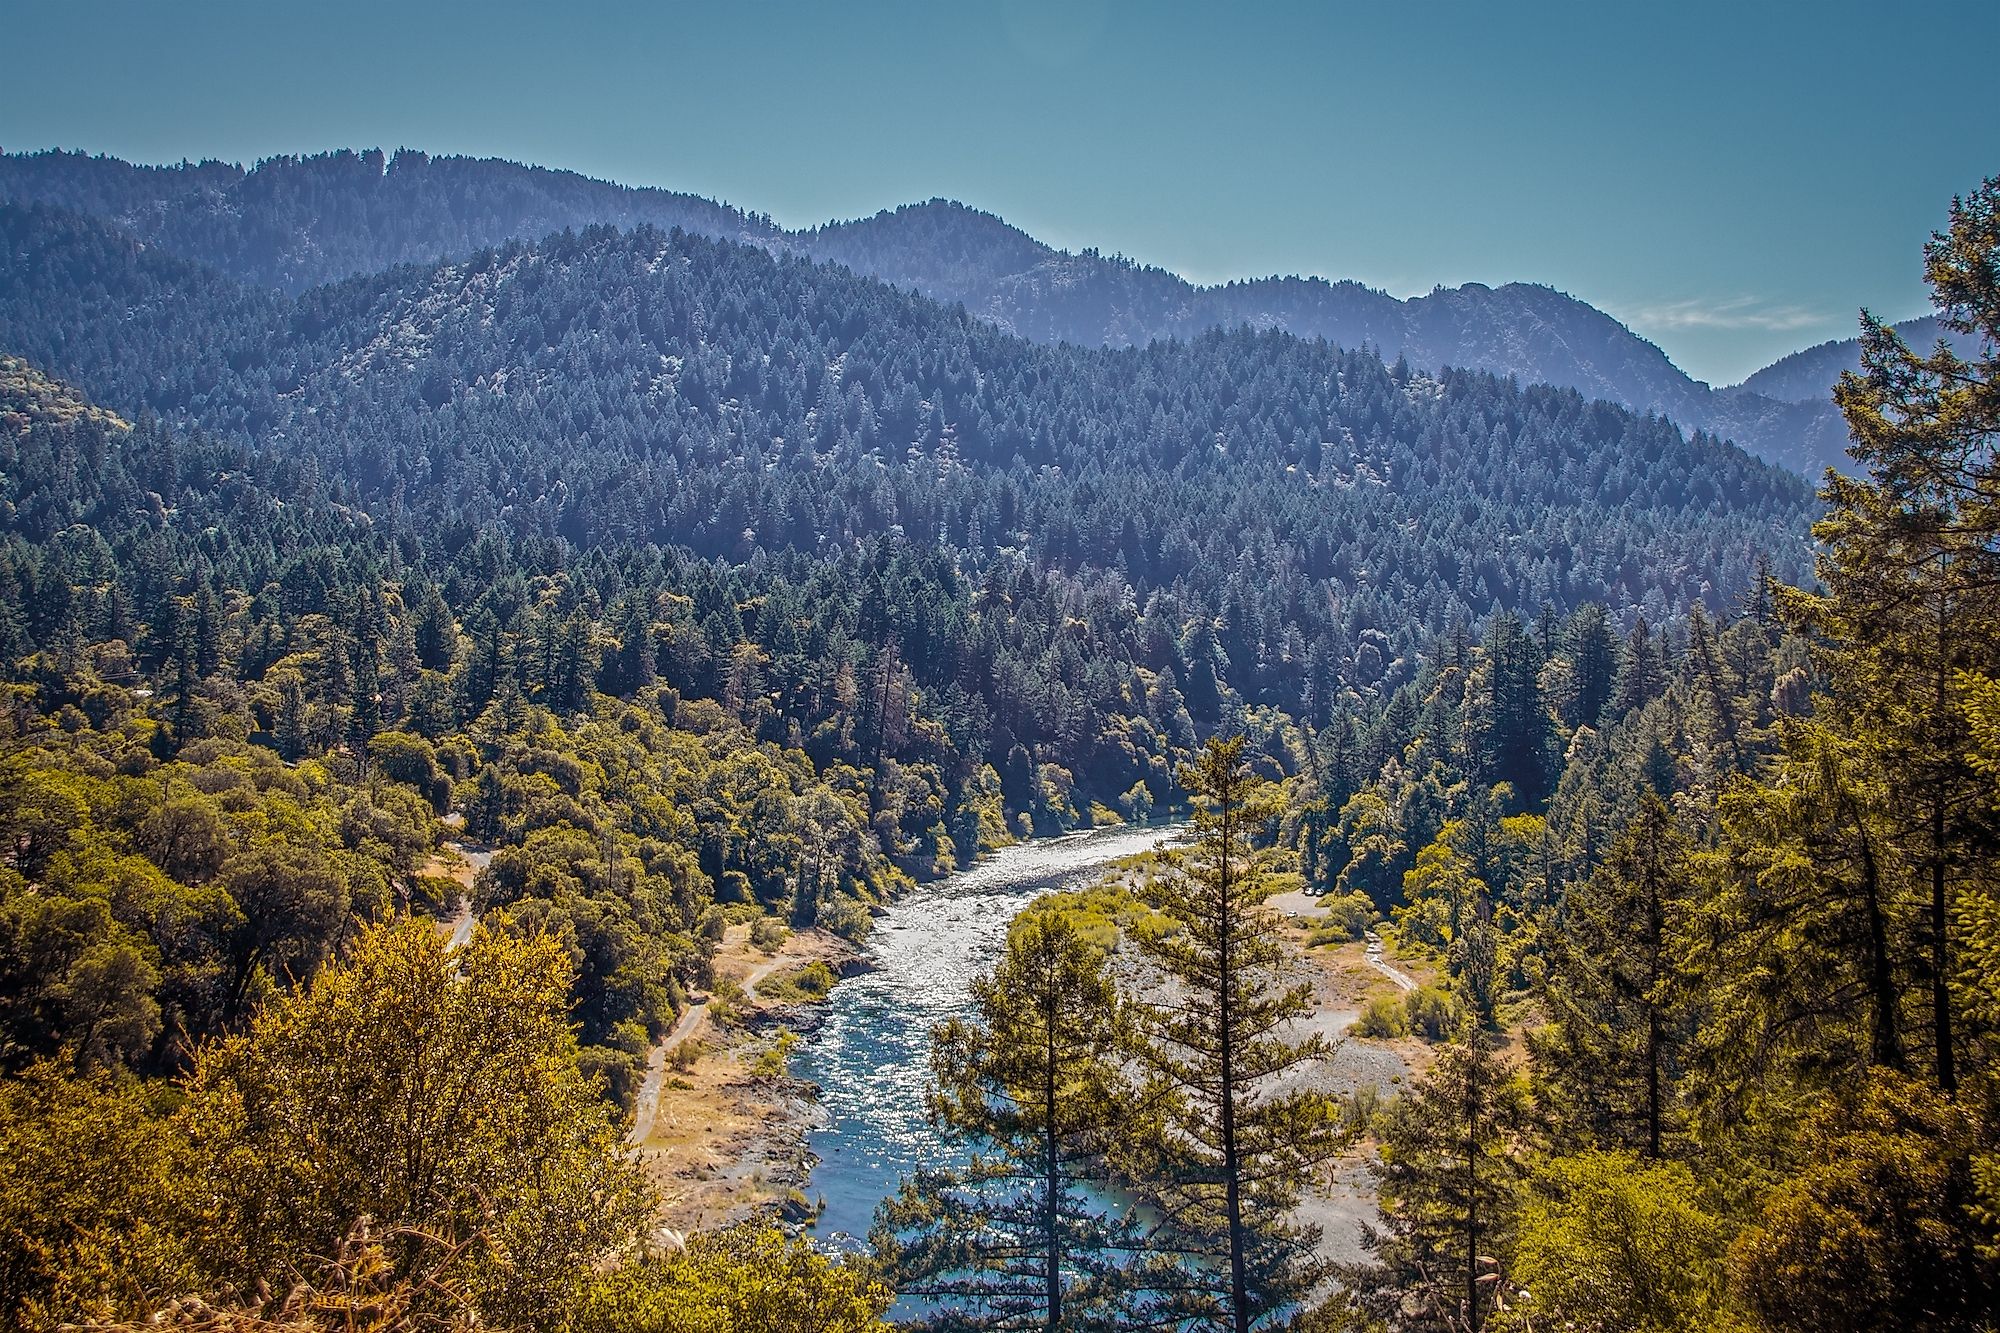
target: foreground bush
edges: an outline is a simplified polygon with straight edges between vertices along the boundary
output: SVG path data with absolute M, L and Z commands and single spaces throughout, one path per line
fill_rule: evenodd
M 854 1264 L 836 1262 L 766 1226 L 750 1225 L 687 1238 L 685 1246 L 646 1256 L 597 1279 L 586 1294 L 574 1325 L 575 1333 L 863 1333 L 883 1327 L 880 1320 L 894 1296 L 887 1286 Z
M 412 1330 L 451 1327 L 470 1319 L 488 1328 L 559 1328 L 598 1268 L 632 1249 L 650 1214 L 650 1196 L 623 1152 L 611 1109 L 581 1069 L 569 1016 L 570 958 L 554 939 L 483 932 L 455 953 L 428 922 L 362 928 L 346 959 L 261 1010 L 244 1033 L 205 1048 L 182 1088 L 73 1076 L 51 1062 L 0 1084 L 0 1327 L 35 1329 L 153 1319 L 180 1328 L 327 1327 Z M 344 1324 L 327 1312 L 350 1307 L 374 1312 Z
M 649 1205 L 636 1171 L 621 1158 L 611 1109 L 580 1071 L 568 1011 L 570 963 L 556 940 L 480 932 L 456 955 L 428 923 L 364 931 L 346 965 L 325 971 L 309 988 L 264 1010 L 246 1034 L 203 1052 L 180 1119 L 207 1184 L 207 1197 L 194 1200 L 194 1225 L 203 1254 L 221 1278 L 246 1290 L 261 1281 L 283 1290 L 286 1263 L 296 1256 L 334 1254 L 360 1217 L 374 1220 L 394 1276 L 409 1276 L 424 1259 L 419 1233 L 462 1248 L 466 1284 L 487 1322 L 548 1326 L 568 1307 L 588 1266 L 639 1232 Z
M 36 1328 L 111 1316 L 133 1289 L 171 1290 L 192 1278 L 190 1255 L 163 1212 L 174 1175 L 165 1123 L 149 1109 L 138 1085 L 101 1076 L 67 1077 L 58 1062 L 43 1062 L 16 1079 L 0 1079 L 0 1327 Z

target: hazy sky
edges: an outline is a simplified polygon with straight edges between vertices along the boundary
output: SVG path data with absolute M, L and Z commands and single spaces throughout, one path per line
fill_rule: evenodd
M 2000 3 L 1689 3 L 1238 3 L 1046 2 L 575 4 L 46 0 L 9 6 L 0 147 L 77 147 L 150 161 L 381 146 L 500 156 L 723 198 L 800 226 L 940 194 L 995 212 L 1054 245 L 1121 252 L 1205 282 L 1283 272 L 1355 278 L 1403 296 L 1465 281 L 1551 283 L 1621 316 L 1699 377 L 1728 383 L 1787 350 L 1851 333 L 1859 305 L 1899 319 L 1926 310 L 1919 248 L 1952 197 L 2000 170 Z

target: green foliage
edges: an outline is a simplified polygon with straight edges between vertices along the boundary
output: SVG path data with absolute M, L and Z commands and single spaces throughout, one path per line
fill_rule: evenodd
M 827 1260 L 802 1239 L 789 1239 L 772 1227 L 754 1224 L 687 1237 L 684 1246 L 656 1251 L 591 1278 L 570 1328 L 576 1333 L 865 1333 L 887 1327 L 879 1321 L 892 1300 L 891 1290 L 859 1264 Z
M 1697 891 L 1688 849 L 1664 803 L 1650 794 L 1598 873 L 1572 888 L 1551 945 L 1544 1001 L 1552 1021 L 1532 1038 L 1535 1066 L 1550 1117 L 1563 1125 L 1565 1142 L 1629 1149 L 1655 1160 L 1675 1147 L 1686 1114 L 1683 1087 L 1693 1052 L 1697 1015 L 1691 1006 L 1699 987 L 1691 917 Z
M 469 1286 L 492 1322 L 548 1325 L 574 1300 L 587 1269 L 634 1235 L 649 1206 L 637 1174 L 616 1152 L 620 1137 L 610 1111 L 580 1072 L 568 1017 L 569 961 L 555 940 L 479 930 L 466 950 L 450 952 L 435 929 L 423 923 L 367 929 L 355 940 L 350 961 L 260 1012 L 246 1033 L 203 1051 L 179 1116 L 206 1191 L 193 1225 L 201 1261 L 214 1278 L 246 1289 L 262 1279 L 281 1284 L 285 1265 L 303 1254 L 333 1254 L 357 1218 L 369 1217 L 385 1237 L 399 1227 L 468 1247 Z M 401 1272 L 422 1261 L 415 1241 L 391 1241 L 388 1253 Z
M 443 779 L 434 747 L 421 736 L 389 731 L 369 737 L 367 748 L 369 759 L 387 779 L 413 787 L 428 799 L 433 799 Z
M 1361 1036 L 1378 1039 L 1392 1039 L 1408 1036 L 1411 1030 L 1409 1012 L 1400 995 L 1377 995 L 1370 1000 L 1351 1027 L 1351 1031 Z
M 1404 1013 L 1406 1029 L 1433 1043 L 1444 1041 L 1459 1031 L 1466 1019 L 1465 1009 L 1451 993 L 1433 986 L 1424 985 L 1402 993 L 1400 1001 Z
M 825 999 L 840 978 L 824 961 L 814 960 L 791 972 L 773 976 L 758 983 L 757 991 L 760 998 L 781 1003 L 817 1003 Z
M 1136 942 L 1157 938 L 1179 929 L 1177 922 L 1158 911 L 1125 884 L 1117 871 L 1109 878 L 1089 888 L 1042 895 L 1027 905 L 1010 926 L 1010 936 L 1042 917 L 1060 917 L 1072 931 L 1101 953 L 1110 953 L 1122 938 Z
M 782 1028 L 774 1037 L 769 1045 L 759 1052 L 751 1065 L 751 1077 L 763 1080 L 776 1080 L 784 1077 L 789 1059 L 799 1040 L 797 1034 Z
M 789 930 L 780 922 L 773 918 L 760 916 L 752 924 L 750 940 L 753 947 L 767 954 L 775 953 L 790 935 Z
M 1728 1092 L 1764 1077 L 1765 1069 L 1741 1056 L 1760 1050 L 1781 1054 L 1817 1084 L 1819 1070 L 1859 1074 L 1871 1065 L 1895 1069 L 1906 1062 L 1905 966 L 1897 958 L 1917 943 L 1885 867 L 1883 773 L 1867 760 L 1853 741 L 1817 720 L 1786 727 L 1780 764 L 1772 781 L 1734 783 L 1724 794 L 1717 812 L 1728 860 L 1701 930 L 1733 964 L 1721 972 L 1711 1026 L 1719 1085 Z
M 1361 892 L 1379 908 L 1397 899 L 1405 873 L 1404 864 L 1408 851 L 1394 812 L 1382 795 L 1372 790 L 1356 794 L 1340 811 L 1336 856 L 1342 858 L 1334 891 L 1344 894 Z
M 1730 1330 L 1744 1327 L 1729 1299 L 1723 1258 L 1733 1231 L 1685 1165 L 1650 1162 L 1623 1152 L 1592 1152 L 1547 1160 L 1529 1178 L 1516 1222 L 1516 1246 L 1505 1284 L 1521 1294 L 1504 1298 L 1510 1309 L 1495 1316 L 1494 1329 L 1570 1328 L 1586 1333 L 1681 1333 L 1688 1330 Z
M 323 767 L 286 768 L 268 750 L 223 740 L 205 740 L 163 764 L 121 735 L 86 731 L 65 738 L 41 728 L 0 759 L 0 823 L 13 830 L 19 853 L 0 871 L 0 1066 L 72 1046 L 83 1063 L 156 1072 L 180 1067 L 191 1044 L 239 1019 L 259 1000 L 309 978 L 346 936 L 354 920 L 386 909 L 390 883 L 407 873 L 433 835 L 432 813 L 337 784 Z
M 167 1206 L 178 1191 L 181 1164 L 168 1126 L 139 1087 L 100 1075 L 68 1077 L 54 1062 L 43 1062 L 0 1082 L 0 1323 L 30 1331 L 90 1320 L 114 1319 L 146 1310 L 148 1294 L 175 1291 L 190 1278 L 196 1263 Z
M 1379 1085 L 1372 1083 L 1364 1083 L 1356 1086 L 1347 1101 L 1344 1111 L 1344 1122 L 1349 1131 L 1358 1138 L 1372 1131 L 1383 1109 L 1382 1094 Z
M 1447 840 L 1456 829 L 1448 822 L 1439 839 L 1418 851 L 1414 867 L 1403 876 L 1403 896 L 1407 902 L 1393 913 L 1400 937 L 1441 953 L 1466 932 L 1472 916 L 1491 890 L 1473 874 L 1471 865 Z
M 1373 925 L 1377 917 L 1374 905 L 1366 894 L 1356 891 L 1336 896 L 1330 895 L 1320 900 L 1320 910 L 1324 918 L 1323 923 L 1315 928 L 1309 940 L 1312 946 L 1360 940 Z
M 1963 1211 L 1972 1193 L 1970 1154 L 1980 1132 L 1974 1116 L 1922 1083 L 1883 1072 L 1858 1094 L 1829 1101 L 1805 1128 L 1802 1169 L 1768 1194 L 1754 1223 L 1734 1247 L 1732 1268 L 1744 1299 L 1768 1329 L 1822 1333 L 1893 1326 L 1915 1330 L 1970 1330 L 1988 1327 L 2000 1292 L 2000 1268 L 1992 1253 L 1994 1231 L 1970 1229 Z

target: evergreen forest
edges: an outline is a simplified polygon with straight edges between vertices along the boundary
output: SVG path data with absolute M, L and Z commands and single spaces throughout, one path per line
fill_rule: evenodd
M 1559 387 L 1236 321 L 1157 338 L 1034 339 L 879 273 L 861 239 L 777 244 L 770 220 L 694 199 L 425 159 L 404 195 L 344 193 L 339 173 L 383 179 L 380 156 L 341 154 L 317 170 L 143 169 L 59 154 L 8 158 L 0 200 L 0 1322 L 28 1329 L 671 1331 L 1065 1329 L 1950 1331 L 2000 1328 L 2000 177 L 1958 201 L 1922 253 L 1944 340 L 1920 346 L 1871 316 L 1833 394 L 1850 454 L 1816 483 L 1662 414 Z M 887 905 L 1016 841 L 1172 817 L 1191 834 L 1090 894 L 1054 896 L 1019 916 L 964 1018 L 936 1030 L 930 1117 L 966 1164 L 912 1175 L 879 1213 L 867 1254 L 832 1255 L 777 1217 L 684 1234 L 660 1229 L 655 1188 L 623 1145 L 669 1034 L 726 990 L 716 962 L 732 931 L 814 931 L 861 946 Z M 1394 1090 L 1331 1089 L 1313 1077 L 1337 1043 L 1302 1031 L 1301 948 L 1366 938 L 1421 966 L 1426 984 L 1361 1016 L 1357 1034 L 1422 1044 L 1422 1071 Z M 1328 1262 L 1299 1203 L 1340 1162 L 1363 1162 L 1378 1205 L 1362 1262 Z M 865 239 L 946 263 L 957 240 L 910 225 Z M 1309 894 L 1327 932 L 1302 941 L 1270 898 Z

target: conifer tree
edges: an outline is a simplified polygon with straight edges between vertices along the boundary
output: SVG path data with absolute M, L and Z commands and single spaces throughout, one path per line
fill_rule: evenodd
M 999 965 L 973 984 L 974 1021 L 952 1020 L 934 1034 L 931 1118 L 950 1142 L 973 1149 L 963 1166 L 919 1173 L 881 1208 L 871 1240 L 902 1293 L 939 1304 L 917 1324 L 930 1330 L 1113 1329 L 1144 1319 L 1148 1304 L 1139 1258 L 1144 1238 L 1092 1191 L 1111 1179 L 1108 1157 L 1135 1096 L 1119 1062 L 1125 1019 L 1102 952 L 1056 911 L 1031 911 L 1016 922 Z
M 1466 738 L 1474 769 L 1485 786 L 1507 783 L 1519 799 L 1533 806 L 1543 799 L 1549 786 L 1553 740 L 1551 723 L 1538 680 L 1546 657 L 1512 614 L 1494 618 L 1482 646 L 1482 661 L 1474 678 L 1478 687 L 1466 710 Z
M 1628 632 L 1610 702 L 1609 720 L 1617 720 L 1643 707 L 1662 693 L 1665 681 L 1665 666 L 1652 630 L 1642 615 Z
M 1329 1055 L 1324 1039 L 1293 1037 L 1289 1026 L 1312 1011 L 1311 984 L 1295 979 L 1282 921 L 1267 905 L 1269 853 L 1255 841 L 1277 809 L 1274 794 L 1244 763 L 1244 738 L 1213 738 L 1179 777 L 1192 802 L 1195 841 L 1172 870 L 1151 880 L 1149 900 L 1182 929 L 1139 942 L 1164 974 L 1165 994 L 1141 1004 L 1140 1049 L 1162 1091 L 1164 1110 L 1153 1161 L 1141 1172 L 1143 1188 L 1162 1213 L 1169 1243 L 1214 1268 L 1192 1311 L 1199 1324 L 1245 1331 L 1267 1323 L 1311 1289 L 1317 1272 L 1310 1258 L 1317 1232 L 1289 1218 L 1307 1171 L 1330 1158 L 1343 1143 L 1336 1098 L 1307 1079 L 1282 1080 Z
M 1596 873 L 1570 890 L 1548 947 L 1549 965 L 1542 997 L 1553 1021 L 1536 1035 L 1531 1046 L 1547 1112 L 1564 1124 L 1567 1140 L 1662 1158 L 1679 1120 L 1676 1091 L 1692 1036 L 1691 988 L 1681 954 L 1680 936 L 1694 891 L 1687 849 L 1664 802 L 1648 792 L 1637 816 Z
M 1925 922 L 1922 967 L 1932 1078 L 1948 1094 L 1958 1086 L 1962 1034 L 1953 989 L 1955 919 L 1966 896 L 1984 893 L 2000 838 L 1988 780 L 1973 764 L 1967 686 L 2000 670 L 2000 484 L 2000 346 L 2000 177 L 1952 207 L 1950 227 L 1927 247 L 1927 274 L 1944 324 L 1983 341 L 1985 359 L 1968 363 L 1943 344 L 1929 357 L 1917 355 L 1886 324 L 1864 317 L 1861 371 L 1844 374 L 1834 393 L 1855 440 L 1849 452 L 1868 469 L 1863 479 L 1829 473 L 1822 495 L 1830 510 L 1817 527 L 1821 592 L 1784 590 L 1779 609 L 1792 623 L 1819 636 L 1829 685 L 1824 714 L 1863 749 L 1862 761 L 1897 776 L 1884 790 L 1888 874 L 1904 878 Z
M 287 671 L 278 682 L 278 713 L 275 724 L 275 736 L 279 753 L 289 761 L 297 761 L 307 753 L 310 743 L 307 702 L 303 678 L 295 671 Z
M 413 630 L 414 647 L 420 664 L 426 670 L 441 671 L 450 667 L 457 648 L 457 631 L 449 608 L 435 585 L 426 584 L 414 602 L 415 622 Z
M 1755 706 L 1744 681 L 1735 677 L 1710 620 L 1698 603 L 1691 611 L 1688 624 L 1688 662 L 1692 679 L 1691 726 L 1698 720 L 1702 747 L 1708 754 L 1707 767 L 1728 774 L 1752 772 L 1757 744 Z
M 1835 1083 L 1869 1065 L 1899 1070 L 1906 1066 L 1905 995 L 1912 977 L 1910 884 L 1890 863 L 1885 773 L 1871 765 L 1860 746 L 1815 721 L 1790 726 L 1783 755 L 1768 782 L 1739 782 L 1725 794 L 1718 812 L 1730 887 L 1707 908 L 1703 932 L 1715 942 L 1723 990 L 1709 1010 L 1705 1042 L 1716 1058 L 1705 1062 L 1715 1073 L 1756 1076 L 1744 1057 L 1775 1052 Z
M 196 673 L 203 677 L 214 675 L 221 665 L 222 622 L 220 609 L 211 587 L 206 581 L 197 585 L 189 617 Z
M 1516 1145 L 1527 1129 L 1528 1103 L 1523 1080 L 1495 1055 L 1496 1036 L 1469 1018 L 1454 1041 L 1442 1049 L 1426 1077 L 1392 1106 L 1383 1125 L 1381 1160 L 1376 1170 L 1382 1205 L 1382 1225 L 1364 1231 L 1364 1244 L 1375 1255 L 1373 1264 L 1349 1267 L 1340 1276 L 1356 1302 L 1369 1316 L 1402 1328 L 1474 1333 L 1485 1327 L 1502 1293 L 1517 1190 L 1523 1170 Z

